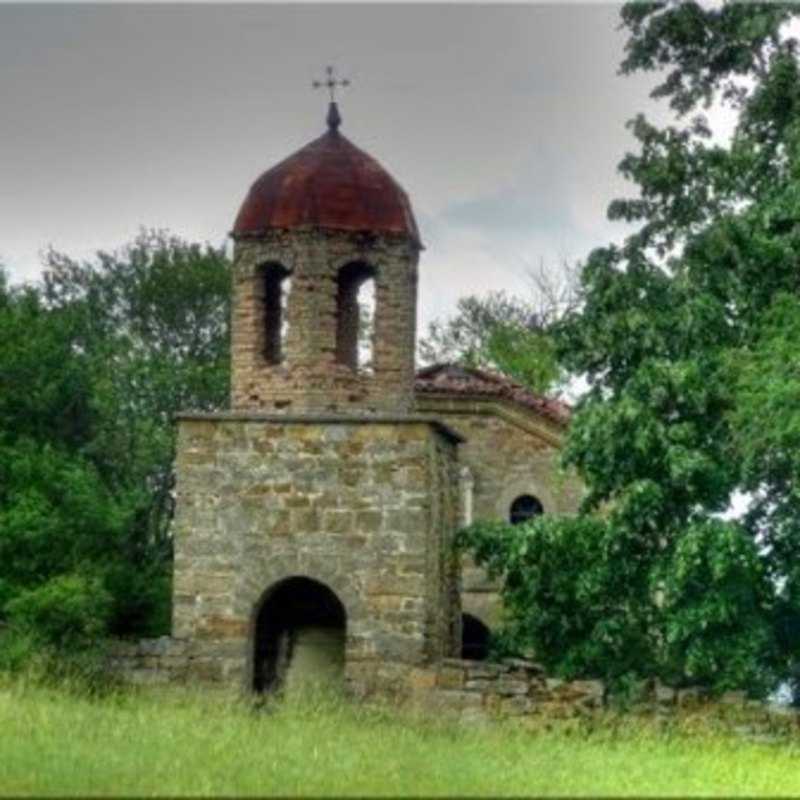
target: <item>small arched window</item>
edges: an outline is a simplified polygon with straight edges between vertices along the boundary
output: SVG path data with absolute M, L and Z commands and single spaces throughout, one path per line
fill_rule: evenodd
M 263 353 L 266 363 L 272 365 L 280 364 L 284 357 L 284 348 L 287 330 L 286 307 L 291 284 L 290 271 L 277 262 L 260 266 L 257 276 L 261 309 L 260 312 L 263 340 Z
M 374 283 L 375 269 L 364 262 L 351 262 L 340 268 L 337 279 L 336 316 L 336 359 L 338 363 L 344 364 L 355 370 L 372 368 L 373 352 L 373 320 L 375 289 Z
M 509 520 L 512 525 L 521 524 L 543 513 L 544 509 L 540 501 L 534 496 L 525 494 L 518 497 L 514 500 L 510 507 Z

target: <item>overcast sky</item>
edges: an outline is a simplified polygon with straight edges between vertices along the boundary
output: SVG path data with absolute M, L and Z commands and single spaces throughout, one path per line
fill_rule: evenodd
M 164 227 L 188 239 L 223 242 L 250 184 L 263 171 L 323 132 L 327 97 L 309 86 L 330 62 L 353 82 L 340 98 L 344 135 L 378 159 L 409 192 L 426 248 L 421 261 L 421 324 L 451 310 L 458 296 L 498 288 L 526 292 L 526 269 L 542 261 L 554 270 L 563 259 L 581 260 L 591 248 L 623 235 L 619 225 L 606 222 L 606 205 L 627 188 L 614 170 L 632 140 L 623 123 L 638 111 L 655 107 L 646 99 L 654 78 L 617 76 L 625 38 L 617 28 L 617 5 L 323 5 L 92 6 L 88 5 L 0 6 L 0 257 L 16 280 L 38 276 L 41 250 L 49 245 L 78 257 L 125 243 L 143 226 Z

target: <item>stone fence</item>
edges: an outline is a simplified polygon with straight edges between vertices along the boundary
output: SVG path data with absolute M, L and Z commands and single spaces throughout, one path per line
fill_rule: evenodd
M 442 711 L 450 710 L 466 717 L 485 715 L 516 716 L 530 714 L 562 715 L 583 712 L 602 707 L 604 703 L 604 685 L 599 681 L 564 681 L 546 677 L 544 669 L 532 661 L 509 659 L 496 663 L 455 659 L 445 659 L 438 663 L 425 666 L 363 662 L 348 670 L 348 684 L 352 694 L 366 698 L 381 696 Z M 114 641 L 109 652 L 109 667 L 127 682 L 137 685 L 200 682 L 220 685 L 222 678 L 213 665 L 194 652 L 191 643 L 167 637 L 135 642 Z
M 466 718 L 486 716 L 516 716 L 539 715 L 558 717 L 590 712 L 603 707 L 605 700 L 605 687 L 601 681 L 593 680 L 564 681 L 547 677 L 543 667 L 535 662 L 519 659 L 506 659 L 500 662 L 471 661 L 456 659 L 444 659 L 441 663 L 411 671 L 411 700 L 440 711 L 454 711 Z
M 386 699 L 438 713 L 450 713 L 466 721 L 495 717 L 533 717 L 557 719 L 592 714 L 606 707 L 609 699 L 603 682 L 595 680 L 565 681 L 547 676 L 542 666 L 530 660 L 507 659 L 497 662 L 445 659 L 435 664 L 416 666 L 401 663 L 361 662 L 349 666 L 347 673 L 348 692 L 356 697 Z M 219 662 L 210 662 L 187 642 L 167 637 L 135 642 L 114 642 L 109 653 L 109 668 L 131 684 L 198 684 L 231 688 L 231 680 L 219 671 Z M 706 707 L 709 695 L 697 688 L 674 689 L 654 681 L 642 682 L 634 710 L 668 715 L 675 710 Z M 754 700 L 748 700 L 743 692 L 729 692 L 713 700 L 715 710 L 741 709 L 762 718 L 769 728 L 777 720 L 785 727 L 800 728 L 800 715 L 790 709 L 778 709 Z
M 166 636 L 158 638 L 135 641 L 119 640 L 111 642 L 108 655 L 110 671 L 128 683 L 135 684 L 161 684 L 186 682 L 194 673 L 199 680 L 204 678 L 202 664 L 194 665 L 189 643 Z

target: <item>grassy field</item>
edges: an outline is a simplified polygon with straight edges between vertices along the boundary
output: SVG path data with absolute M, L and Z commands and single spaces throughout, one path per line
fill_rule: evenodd
M 527 731 L 508 722 L 470 726 L 328 701 L 293 702 L 270 711 L 257 711 L 243 703 L 179 690 L 122 693 L 97 699 L 17 683 L 0 687 L 0 795 L 29 795 L 304 795 L 614 795 L 800 795 L 800 744 L 758 744 L 719 734 L 667 733 L 631 720 L 600 725 L 594 730 L 559 728 L 549 731 Z

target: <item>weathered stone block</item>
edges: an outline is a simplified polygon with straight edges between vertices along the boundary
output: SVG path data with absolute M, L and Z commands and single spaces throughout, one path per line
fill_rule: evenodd
M 378 510 L 367 510 L 357 512 L 355 519 L 355 529 L 359 532 L 369 534 L 374 534 L 381 530 L 382 520 L 382 513 Z
M 209 615 L 202 619 L 196 630 L 195 634 L 197 637 L 211 639 L 220 639 L 233 638 L 240 639 L 247 636 L 249 629 L 248 621 L 233 617 L 225 617 Z
M 221 659 L 209 658 L 195 658 L 187 663 L 186 673 L 188 678 L 204 682 L 220 682 L 223 678 L 223 662 Z
M 545 676 L 545 668 L 540 664 L 531 660 L 515 658 L 508 658 L 503 660 L 503 664 L 514 670 L 518 670 L 530 675 Z
M 506 697 L 499 695 L 500 699 L 498 708 L 500 713 L 511 716 L 518 716 L 526 714 L 531 711 L 533 704 L 532 700 L 526 696 L 517 694 L 513 696 Z
M 596 680 L 578 680 L 571 681 L 568 685 L 570 691 L 577 695 L 601 699 L 604 695 L 605 687 L 602 681 Z
M 442 666 L 439 671 L 437 682 L 438 687 L 444 690 L 449 689 L 462 689 L 465 683 L 465 675 L 464 670 L 460 667 L 446 666 Z
M 408 672 L 408 684 L 411 690 L 415 692 L 426 692 L 435 688 L 437 681 L 437 673 L 435 668 L 424 668 L 412 667 Z
M 494 687 L 496 683 L 496 681 L 492 679 L 482 678 L 468 678 L 464 684 L 464 688 L 468 690 L 488 691 Z
M 493 691 L 502 696 L 523 696 L 527 694 L 529 689 L 529 685 L 527 681 L 523 680 L 515 680 L 508 676 L 503 676 L 494 682 Z
M 356 519 L 355 515 L 352 511 L 344 509 L 335 509 L 333 510 L 324 510 L 322 516 L 322 529 L 328 533 L 341 534 L 352 534 L 357 530 L 356 525 Z
M 367 595 L 380 595 L 387 596 L 396 595 L 402 598 L 414 597 L 418 598 L 423 595 L 425 587 L 424 575 L 408 575 L 382 574 L 367 581 L 366 590 Z
M 290 521 L 292 530 L 295 534 L 300 535 L 319 532 L 322 528 L 320 511 L 316 508 L 306 508 L 304 509 L 297 509 L 292 511 Z
M 486 662 L 475 662 L 465 661 L 463 664 L 469 679 L 483 679 L 490 680 L 498 678 L 502 674 L 504 674 L 509 671 L 505 665 Z
M 458 710 L 468 708 L 483 708 L 483 695 L 479 692 L 466 691 L 462 690 L 440 688 L 436 694 L 437 705 L 449 709 Z

